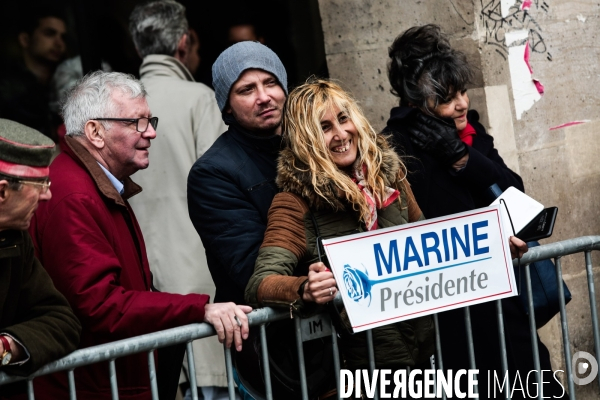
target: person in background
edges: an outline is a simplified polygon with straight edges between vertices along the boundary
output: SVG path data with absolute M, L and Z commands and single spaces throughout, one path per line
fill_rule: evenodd
M 400 98 L 399 106 L 392 109 L 384 133 L 392 136 L 398 153 L 403 155 L 409 172 L 408 178 L 417 202 L 428 219 L 488 206 L 493 200 L 486 190 L 495 183 L 503 190 L 511 186 L 524 191 L 522 178 L 507 167 L 494 146 L 494 140 L 480 123 L 477 112 L 468 108 L 470 104 L 467 89 L 473 73 L 464 54 L 452 48 L 447 38 L 435 24 L 410 28 L 398 36 L 389 49 L 389 78 L 394 94 Z M 470 307 L 476 366 L 479 370 L 479 398 L 487 398 L 488 370 L 502 377 L 496 306 L 494 301 Z M 519 303 L 518 296 L 502 300 L 510 382 L 514 382 L 517 370 L 522 380 L 534 368 L 528 320 Z M 466 331 L 464 324 L 464 308 L 438 313 L 443 363 L 445 369 L 457 370 L 469 368 Z M 544 396 L 560 396 L 564 392 L 553 378 L 544 379 Z M 551 370 L 548 351 L 538 337 L 541 369 Z M 536 393 L 536 386 L 530 386 L 529 393 Z M 513 398 L 522 395 L 522 391 L 516 391 Z M 460 382 L 466 386 L 466 379 Z M 529 385 L 535 385 L 530 378 Z
M 198 66 L 198 37 L 189 30 L 184 6 L 172 0 L 160 0 L 138 5 L 131 13 L 128 26 L 136 48 L 143 60 L 140 70 L 140 79 L 146 88 L 148 104 L 153 113 L 161 116 L 161 124 L 157 128 L 157 136 L 152 143 L 151 161 L 148 168 L 137 172 L 134 179 L 145 189 L 142 194 L 131 199 L 131 205 L 136 214 L 145 239 L 149 262 L 152 267 L 155 286 L 159 291 L 184 294 L 193 293 L 204 293 L 214 296 L 215 288 L 208 269 L 204 247 L 189 218 L 186 192 L 187 174 L 196 160 L 202 156 L 225 129 L 213 90 L 194 80 L 193 73 Z M 215 336 L 193 342 L 196 367 L 196 380 L 205 398 L 212 399 L 212 392 L 227 392 L 227 382 L 222 347 Z M 161 363 L 172 372 L 172 379 L 179 380 L 177 361 L 181 365 L 185 350 L 185 344 L 159 351 L 159 360 L 173 359 L 170 363 Z
M 142 83 L 129 74 L 98 71 L 87 75 L 69 92 L 63 110 L 67 134 L 65 141 L 68 147 L 51 163 L 49 176 L 53 184 L 53 197 L 39 206 L 32 220 L 30 231 L 38 256 L 59 290 L 66 297 L 82 324 L 81 347 L 87 347 L 192 323 L 207 322 L 213 325 L 220 340 L 227 346 L 234 345 L 238 351 L 242 349 L 242 340 L 248 336 L 248 320 L 246 314 L 252 308 L 231 303 L 208 304 L 209 296 L 205 294 L 177 294 L 154 291 L 144 240 L 128 199 L 142 191 L 129 176 L 148 167 L 151 142 L 155 137 L 159 119 L 152 115 L 146 99 L 147 94 Z M 142 353 L 115 360 L 120 399 L 151 399 L 147 354 Z M 102 363 L 75 369 L 77 397 L 92 400 L 112 398 L 108 367 Z M 37 378 L 34 382 L 38 399 L 65 399 L 68 395 L 67 375 L 59 373 Z M 161 399 L 175 398 L 176 390 L 174 386 L 168 395 L 161 393 Z M 162 371 L 158 357 L 158 372 Z
M 16 121 L 36 129 L 57 142 L 56 130 L 61 121 L 58 115 L 52 114 L 50 108 L 50 81 L 58 64 L 62 61 L 66 53 L 65 37 L 67 32 L 64 18 L 58 10 L 51 8 L 39 8 L 23 13 L 24 20 L 18 35 L 18 43 L 21 49 L 22 59 L 14 64 L 5 65 L 0 72 L 0 117 Z
M 51 279 L 34 254 L 34 247 L 27 230 L 38 203 L 49 200 L 51 196 L 48 166 L 53 153 L 54 143 L 38 131 L 13 121 L 0 118 L 0 372 L 27 376 L 42 366 L 75 350 L 79 341 L 81 326 L 63 295 L 54 286 Z M 26 390 L 25 382 L 0 386 L 0 399 L 8 399 L 18 395 L 24 395 Z
M 189 38 L 189 53 L 187 61 L 186 66 L 192 75 L 195 75 L 201 62 L 200 51 L 201 43 L 198 34 L 195 29 L 191 28 L 188 30 Z
M 264 45 L 265 42 L 264 38 L 259 32 L 257 26 L 253 23 L 249 21 L 244 20 L 240 20 L 231 24 L 228 30 L 228 43 L 233 44 L 244 41 L 257 41 Z

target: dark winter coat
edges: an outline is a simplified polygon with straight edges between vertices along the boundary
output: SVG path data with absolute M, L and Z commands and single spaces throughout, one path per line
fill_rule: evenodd
M 460 172 L 456 172 L 413 144 L 405 133 L 405 123 L 411 116 L 413 112 L 420 112 L 413 108 L 401 107 L 391 109 L 391 116 L 383 133 L 392 134 L 392 139 L 397 151 L 403 158 L 409 171 L 408 178 L 419 206 L 427 218 L 433 218 L 488 206 L 493 200 L 486 192 L 487 188 L 496 183 L 503 191 L 511 185 L 524 192 L 523 183 L 521 177 L 508 168 L 494 147 L 493 137 L 486 133 L 485 129 L 478 121 L 479 117 L 476 111 L 469 111 L 468 116 L 469 123 L 473 126 L 477 133 L 474 138 L 472 147 L 468 147 L 469 157 L 467 165 Z
M 245 130 L 233 121 L 227 131 L 220 136 L 212 146 L 193 166 L 188 177 L 188 205 L 190 217 L 201 238 L 206 251 L 208 266 L 216 287 L 215 302 L 226 302 L 230 301 L 240 304 L 244 304 L 244 290 L 254 269 L 254 265 L 267 225 L 267 214 L 273 198 L 278 191 L 275 181 L 276 173 L 276 162 L 281 143 L 281 136 L 259 137 Z
M 468 111 L 468 121 L 476 131 L 472 147 L 468 147 L 469 158 L 465 168 L 458 172 L 442 164 L 431 155 L 414 146 L 405 131 L 405 125 L 416 110 L 411 108 L 399 107 L 391 110 L 391 116 L 383 133 L 391 134 L 398 153 L 403 155 L 409 171 L 408 179 L 418 204 L 428 219 L 488 206 L 494 200 L 485 190 L 495 182 L 503 191 L 511 185 L 524 192 L 522 178 L 507 167 L 494 146 L 493 139 L 478 121 L 479 117 L 476 111 Z M 497 319 L 496 302 L 489 302 L 470 307 L 476 366 L 479 370 L 479 398 L 487 398 L 488 380 L 488 370 L 495 370 L 500 377 L 502 371 Z M 502 299 L 506 339 L 508 366 L 511 377 L 510 382 L 514 382 L 514 372 L 519 370 L 524 383 L 529 370 L 534 369 L 528 321 L 516 297 Z M 470 369 L 463 308 L 437 314 L 441 338 L 442 355 L 444 370 Z M 548 351 L 538 338 L 541 368 L 551 370 Z M 552 383 L 544 387 L 544 396 L 560 395 L 562 391 L 553 379 L 544 380 Z M 530 391 L 535 394 L 535 386 Z
M 269 222 L 264 241 L 261 247 L 254 272 L 246 290 L 246 299 L 252 306 L 292 306 L 302 313 L 308 307 L 315 308 L 313 303 L 305 304 L 298 293 L 299 286 L 306 281 L 309 265 L 318 261 L 315 229 L 310 214 L 314 215 L 322 239 L 334 238 L 367 230 L 358 215 L 345 200 L 340 198 L 333 184 L 325 182 L 320 188 L 329 201 L 317 195 L 311 183 L 310 174 L 295 157 L 290 149 L 284 149 L 281 154 L 278 169 L 278 183 L 283 191 L 275 197 L 269 213 Z M 377 368 L 397 368 L 413 367 L 426 361 L 433 352 L 433 325 L 431 317 L 422 317 L 374 329 L 375 356 Z M 378 227 L 384 228 L 422 219 L 422 214 L 414 201 L 409 186 L 405 189 L 398 179 L 400 164 L 397 156 L 381 136 L 377 142 L 384 150 L 384 180 L 386 185 L 401 190 L 401 196 L 386 208 L 378 211 Z M 362 332 L 342 338 L 342 345 L 347 369 L 368 368 L 366 333 Z
M 0 232 L 0 332 L 11 335 L 26 348 L 30 356 L 29 360 L 21 365 L 2 367 L 0 371 L 26 376 L 33 372 L 45 364 L 66 355 L 75 350 L 79 341 L 81 326 L 63 295 L 55 288 L 50 278 L 34 254 L 34 248 L 30 237 L 27 231 L 5 230 Z M 0 399 L 14 391 L 19 391 L 26 386 L 18 384 L 0 387 Z

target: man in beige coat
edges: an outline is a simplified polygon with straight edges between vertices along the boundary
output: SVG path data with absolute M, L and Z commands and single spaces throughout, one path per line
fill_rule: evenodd
M 143 233 L 156 288 L 161 291 L 173 293 L 206 293 L 214 297 L 215 288 L 207 266 L 205 252 L 200 239 L 189 218 L 186 195 L 187 175 L 193 164 L 212 144 L 220 134 L 226 130 L 213 91 L 202 83 L 195 82 L 190 69 L 197 68 L 197 54 L 193 54 L 193 49 L 190 40 L 184 6 L 173 1 L 161 0 L 135 7 L 130 17 L 130 31 L 139 54 L 144 59 L 140 69 L 140 77 L 148 93 L 147 101 L 153 113 L 161 116 L 156 138 L 152 143 L 150 167 L 135 174 L 135 179 L 144 189 L 143 193 L 131 201 Z M 214 337 L 193 342 L 196 365 L 196 380 L 208 399 L 213 398 L 211 393 L 227 386 L 222 345 Z

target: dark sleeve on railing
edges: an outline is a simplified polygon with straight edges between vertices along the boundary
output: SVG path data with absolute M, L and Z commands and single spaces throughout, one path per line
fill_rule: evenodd
M 27 350 L 30 356 L 29 361 L 19 366 L 9 366 L 2 369 L 9 373 L 26 376 L 47 363 L 64 356 L 76 349 L 79 342 L 81 326 L 64 296 L 55 288 L 52 281 L 35 256 L 31 240 L 28 234 L 24 232 L 24 242 L 21 266 L 16 267 L 21 269 L 20 287 L 18 293 L 18 299 L 6 299 L 17 302 L 15 317 L 8 327 L 2 327 L 1 331 L 9 334 L 18 340 Z
M 46 221 L 44 232 L 38 232 L 41 259 L 59 291 L 65 296 L 82 324 L 85 332 L 116 340 L 196 322 L 203 322 L 205 305 L 209 300 L 209 296 L 201 294 L 183 295 L 148 291 L 147 285 L 143 280 L 143 269 L 147 267 L 145 260 L 140 264 L 125 222 L 117 226 L 119 220 L 107 212 L 105 204 L 98 204 L 96 199 L 85 194 L 76 193 L 66 197 L 54 207 Z M 124 228 L 126 233 L 121 234 Z

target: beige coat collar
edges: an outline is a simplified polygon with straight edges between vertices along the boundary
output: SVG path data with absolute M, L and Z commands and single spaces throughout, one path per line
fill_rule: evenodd
M 195 80 L 190 72 L 180 61 L 173 57 L 164 55 L 158 55 L 149 55 L 144 58 L 141 66 L 140 67 L 140 78 L 144 79 L 158 76 L 173 77 L 184 80 L 194 82 Z

